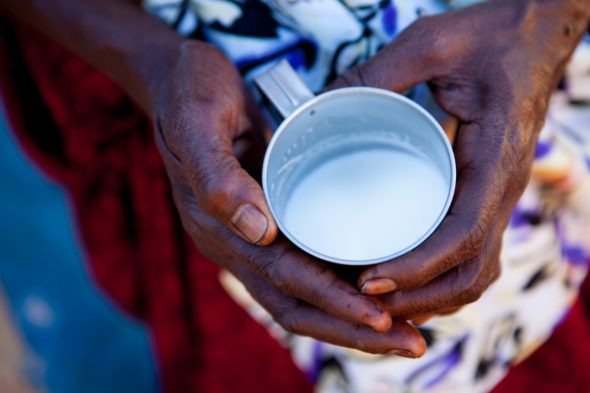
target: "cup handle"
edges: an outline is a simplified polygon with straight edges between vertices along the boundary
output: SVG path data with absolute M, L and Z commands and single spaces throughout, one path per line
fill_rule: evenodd
M 286 118 L 300 106 L 314 97 L 313 92 L 308 88 L 288 62 L 284 59 L 265 72 L 254 78 L 254 81 L 261 91 L 269 100 L 283 118 Z

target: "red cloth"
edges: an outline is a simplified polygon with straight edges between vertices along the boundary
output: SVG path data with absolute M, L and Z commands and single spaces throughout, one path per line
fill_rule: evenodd
M 173 205 L 165 172 L 151 137 L 150 125 L 145 117 L 111 81 L 56 45 L 29 31 L 20 31 L 15 36 L 5 24 L 0 41 L 0 77 L 10 119 L 26 150 L 42 169 L 66 187 L 74 205 L 88 260 L 98 283 L 124 310 L 146 322 L 151 329 L 166 392 L 304 392 L 312 389 L 292 362 L 288 353 L 226 295 L 219 283 L 216 266 L 201 256 L 184 233 Z M 499 393 L 530 392 L 575 392 L 590 391 L 590 375 L 585 369 L 590 352 L 590 323 L 584 305 L 580 301 L 566 320 L 547 343 L 529 359 L 514 369 L 495 391 Z
M 165 171 L 151 136 L 151 127 L 146 118 L 111 81 L 58 46 L 29 31 L 20 31 L 15 36 L 7 25 L 0 23 L 0 78 L 9 118 L 26 151 L 43 170 L 67 189 L 76 213 L 87 258 L 97 282 L 124 310 L 144 321 L 150 327 L 166 392 L 247 392 L 276 391 L 296 393 L 311 391 L 311 387 L 292 361 L 288 352 L 279 345 L 227 295 L 219 284 L 217 267 L 200 255 L 183 231 L 172 201 Z
M 544 343 L 541 347 L 522 363 L 512 369 L 504 380 L 494 389 L 493 393 L 574 393 L 590 392 L 590 371 L 585 368 L 590 366 L 590 322 L 588 318 L 588 312 L 583 301 L 579 300 L 566 318 L 556 329 L 548 341 Z

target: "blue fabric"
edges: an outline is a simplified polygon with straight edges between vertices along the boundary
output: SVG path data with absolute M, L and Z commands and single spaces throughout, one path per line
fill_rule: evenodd
M 111 303 L 94 284 L 86 267 L 66 193 L 60 186 L 46 177 L 27 160 L 7 126 L 5 116 L 0 112 L 0 283 L 8 302 L 13 321 L 24 340 L 27 353 L 23 368 L 28 379 L 40 391 L 67 393 L 148 393 L 160 391 L 156 368 L 147 329 L 138 322 L 125 315 Z

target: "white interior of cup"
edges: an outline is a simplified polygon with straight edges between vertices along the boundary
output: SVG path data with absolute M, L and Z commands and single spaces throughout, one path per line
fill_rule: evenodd
M 343 264 L 360 265 L 377 263 L 391 259 L 410 251 L 424 241 L 433 232 L 443 219 L 450 205 L 455 185 L 455 163 L 451 147 L 440 126 L 426 111 L 410 100 L 398 94 L 379 89 L 359 87 L 334 90 L 316 97 L 302 106 L 284 121 L 275 134 L 267 150 L 263 170 L 263 186 L 268 203 L 281 231 L 294 243 L 307 252 L 324 260 Z M 432 222 L 425 226 L 419 235 L 402 245 L 392 242 L 392 247 L 379 247 L 379 253 L 369 252 L 365 255 L 341 255 L 337 252 L 326 252 L 321 246 L 308 244 L 289 230 L 284 221 L 286 207 L 295 187 L 314 169 L 333 158 L 353 152 L 384 147 L 403 147 L 432 164 L 440 173 L 446 186 L 443 198 L 438 205 L 440 209 L 432 218 Z M 390 225 L 405 225 L 393 221 Z M 405 168 L 391 168 L 403 172 Z

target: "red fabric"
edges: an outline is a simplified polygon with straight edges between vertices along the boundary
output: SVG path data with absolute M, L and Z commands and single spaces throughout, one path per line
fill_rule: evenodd
M 145 321 L 151 330 L 166 392 L 249 392 L 272 391 L 299 393 L 312 390 L 305 378 L 292 362 L 289 353 L 279 345 L 227 295 L 219 284 L 217 267 L 200 255 L 183 231 L 172 201 L 165 171 L 151 136 L 150 124 L 145 117 L 111 81 L 56 45 L 29 31 L 10 36 L 11 30 L 0 24 L 4 40 L 0 49 L 2 87 L 10 120 L 26 150 L 43 170 L 66 187 L 72 200 L 91 269 L 99 285 L 127 312 Z
M 98 283 L 124 310 L 146 322 L 151 329 L 166 392 L 303 392 L 312 390 L 290 359 L 289 354 L 228 297 L 219 284 L 216 266 L 202 257 L 184 235 L 173 205 L 164 169 L 152 140 L 149 123 L 112 82 L 62 49 L 30 32 L 20 32 L 19 36 L 1 35 L 6 39 L 0 45 L 0 76 L 10 118 L 26 150 L 44 170 L 68 189 L 74 205 L 90 265 Z M 590 375 L 585 369 L 590 352 L 590 323 L 584 305 L 580 301 L 548 342 L 530 358 L 515 368 L 493 392 L 498 393 L 535 392 L 590 392 Z
M 583 301 L 579 300 L 572 309 L 567 317 L 556 329 L 551 337 L 530 357 L 510 371 L 505 379 L 494 389 L 492 393 L 578 393 L 590 391 L 590 373 L 587 368 L 590 364 L 590 322 L 588 318 L 588 314 Z

